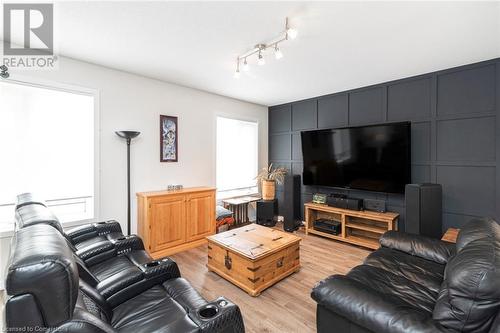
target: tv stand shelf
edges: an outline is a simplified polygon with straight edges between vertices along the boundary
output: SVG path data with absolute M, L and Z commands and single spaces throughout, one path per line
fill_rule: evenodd
M 379 239 L 381 235 L 387 231 L 397 229 L 397 222 L 399 214 L 391 212 L 382 213 L 369 211 L 358 211 L 333 207 L 322 204 L 311 203 L 305 203 L 305 230 L 306 234 L 313 234 L 373 249 L 379 248 Z M 313 222 L 319 219 L 329 219 L 341 222 L 341 233 L 336 235 L 314 229 Z

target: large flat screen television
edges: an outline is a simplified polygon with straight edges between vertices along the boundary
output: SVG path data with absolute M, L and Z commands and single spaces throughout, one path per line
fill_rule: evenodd
M 301 137 L 303 160 L 303 185 L 309 185 L 335 187 L 392 193 L 404 193 L 405 185 L 411 182 L 411 128 L 409 122 L 378 125 L 307 131 L 301 132 Z

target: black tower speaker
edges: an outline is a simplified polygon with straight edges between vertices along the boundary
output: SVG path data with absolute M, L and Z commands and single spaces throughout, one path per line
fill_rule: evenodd
M 407 184 L 405 188 L 406 220 L 405 227 L 405 231 L 409 233 L 417 234 L 434 238 L 441 238 L 442 234 L 442 190 L 441 185 L 425 183 L 426 184 Z
M 277 207 L 278 202 L 275 198 L 274 200 L 260 200 L 256 202 L 256 223 L 260 225 L 272 227 L 276 224 L 278 205 Z
M 300 220 L 300 192 L 301 180 L 300 175 L 285 175 L 283 197 L 282 210 L 282 214 L 284 218 L 284 231 L 292 232 L 298 229 L 301 223 Z

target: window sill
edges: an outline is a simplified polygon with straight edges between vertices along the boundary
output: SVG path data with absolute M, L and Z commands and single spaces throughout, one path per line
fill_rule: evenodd
M 3 238 L 11 238 L 14 234 L 15 229 L 15 225 L 13 221 L 12 223 L 0 223 L 0 239 Z M 99 220 L 95 218 L 93 219 L 88 219 L 72 221 L 61 222 L 61 224 L 65 229 L 74 227 L 86 224 L 93 223 L 98 221 Z

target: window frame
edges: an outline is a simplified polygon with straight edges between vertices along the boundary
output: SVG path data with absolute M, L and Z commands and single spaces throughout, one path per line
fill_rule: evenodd
M 256 158 L 256 162 L 257 172 L 259 171 L 260 165 L 260 138 L 261 124 L 258 118 L 249 116 L 248 118 L 244 116 L 225 113 L 217 113 L 214 120 L 215 126 L 214 144 L 215 150 L 215 183 L 217 186 L 217 170 L 218 160 L 217 162 L 218 148 L 217 142 L 218 128 L 217 123 L 218 118 L 224 118 L 232 120 L 255 123 L 257 126 L 257 137 Z M 218 200 L 235 197 L 244 196 L 255 194 L 258 194 L 258 186 L 256 185 L 254 186 L 239 188 L 222 190 L 216 189 L 216 196 Z M 235 193 L 230 195 L 223 195 L 228 192 Z
M 80 86 L 27 76 L 20 75 L 16 75 L 16 79 L 9 78 L 1 80 L 9 84 L 17 84 L 39 88 L 59 91 L 76 94 L 90 96 L 94 97 L 94 136 L 94 175 L 94 195 L 93 200 L 94 210 L 92 218 L 77 220 L 66 221 L 61 223 L 63 227 L 70 227 L 99 221 L 100 217 L 100 158 L 100 91 L 97 89 Z M 7 233 L 11 233 L 14 229 L 14 223 L 0 223 L 0 237 Z M 14 211 L 12 215 L 14 217 Z M 10 224 L 11 228 L 8 227 Z

